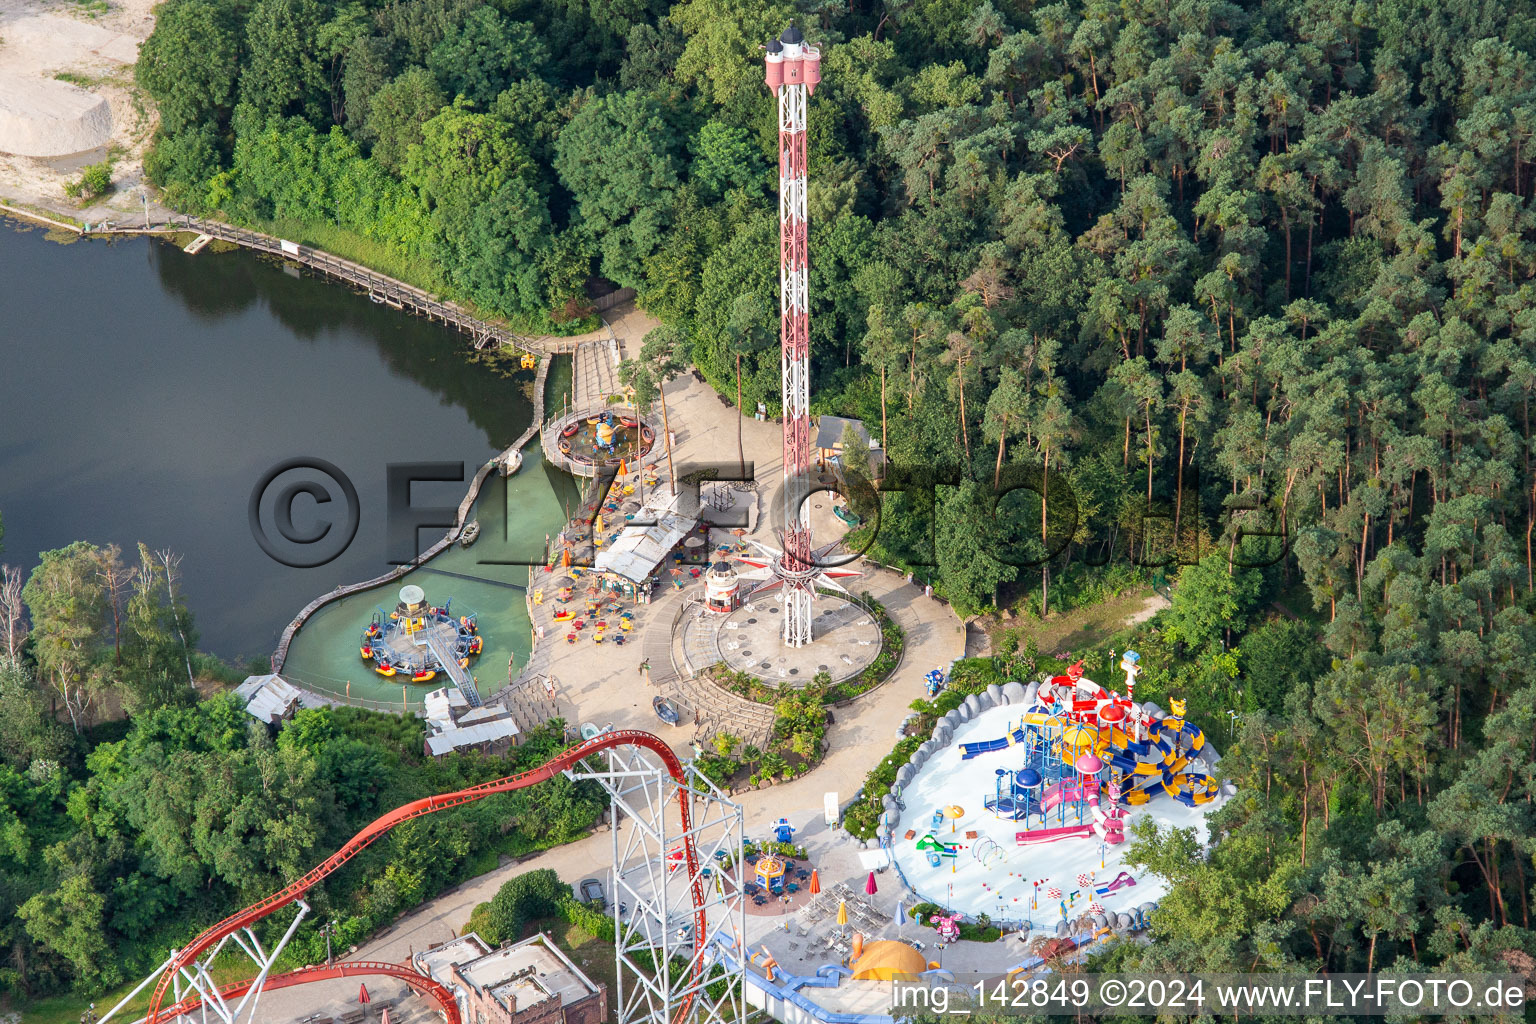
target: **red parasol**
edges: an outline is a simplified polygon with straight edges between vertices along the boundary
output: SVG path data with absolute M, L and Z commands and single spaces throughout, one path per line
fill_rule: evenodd
M 865 889 L 866 894 L 873 895 L 877 893 L 877 888 L 874 871 L 870 871 L 866 882 Z
M 360 984 L 359 1001 L 362 1004 L 366 1004 L 371 1001 L 367 990 L 365 984 Z
M 821 890 L 818 871 L 813 868 L 808 885 L 808 893 L 813 896 L 819 894 Z

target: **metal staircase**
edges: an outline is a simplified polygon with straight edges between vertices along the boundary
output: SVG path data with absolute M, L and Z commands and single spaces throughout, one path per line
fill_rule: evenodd
M 482 707 L 482 701 L 472 677 L 458 662 L 456 652 L 444 651 L 438 637 L 429 634 L 426 638 L 426 644 L 442 665 L 453 683 L 461 692 L 472 708 Z

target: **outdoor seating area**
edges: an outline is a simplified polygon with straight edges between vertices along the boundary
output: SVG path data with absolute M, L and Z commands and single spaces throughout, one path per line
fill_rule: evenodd
M 797 910 L 792 930 L 795 940 L 786 946 L 802 960 L 813 963 L 827 960 L 846 961 L 854 952 L 854 935 L 858 933 L 866 937 L 880 935 L 894 920 L 892 915 L 876 906 L 867 894 L 858 893 L 846 883 L 836 883 L 818 892 Z M 925 948 L 921 941 L 902 939 L 919 952 Z M 846 913 L 846 923 L 838 923 L 840 906 Z
M 866 896 L 857 894 L 845 883 L 838 883 L 825 888 L 800 909 L 800 917 L 809 924 L 814 924 L 837 914 L 840 905 L 846 908 L 849 927 L 872 935 L 893 922 L 892 914 L 877 907 Z

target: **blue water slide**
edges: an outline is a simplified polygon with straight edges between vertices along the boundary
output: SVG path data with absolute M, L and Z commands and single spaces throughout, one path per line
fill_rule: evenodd
M 1006 749 L 1010 746 L 1010 738 L 1005 736 L 997 739 L 960 744 L 963 760 L 972 759 L 980 754 L 994 752 Z

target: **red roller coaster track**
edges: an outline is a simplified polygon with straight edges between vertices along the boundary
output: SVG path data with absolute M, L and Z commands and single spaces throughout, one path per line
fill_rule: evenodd
M 546 781 L 593 753 L 618 746 L 638 746 L 658 754 L 670 776 L 681 785 L 687 786 L 682 764 L 667 744 L 655 735 L 637 729 L 605 733 L 560 754 L 535 769 L 454 792 L 432 796 L 400 806 L 376 819 L 325 861 L 279 891 L 208 928 L 184 948 L 176 952 L 157 983 L 144 1024 L 161 1024 L 174 1018 L 181 1004 L 163 1009 L 162 1004 L 173 979 L 222 939 L 264 918 L 303 895 L 383 835 L 406 821 L 501 793 L 514 791 Z M 703 891 L 691 829 L 691 811 L 686 791 L 677 796 L 694 912 L 694 935 L 707 934 Z M 263 987 L 279 988 L 342 975 L 323 973 L 334 968 L 306 968 L 269 977 Z M 691 1008 L 691 996 L 682 1006 L 674 1020 L 680 1024 Z M 449 1024 L 458 1024 L 457 1008 L 448 996 Z M 697 957 L 692 963 L 695 982 L 701 969 Z M 247 981 L 233 987 L 250 986 Z
M 268 977 L 263 984 L 263 991 L 290 987 L 320 981 L 359 976 L 388 976 L 402 981 L 420 994 L 434 1001 L 444 1013 L 447 1024 L 463 1024 L 453 993 L 437 982 L 407 966 L 384 962 L 356 961 L 302 968 Z M 202 998 L 194 993 L 162 1012 L 173 1019 L 179 1014 L 189 1014 L 201 1005 Z M 246 994 L 255 979 L 248 979 L 220 987 L 220 997 L 226 1000 L 237 999 Z

